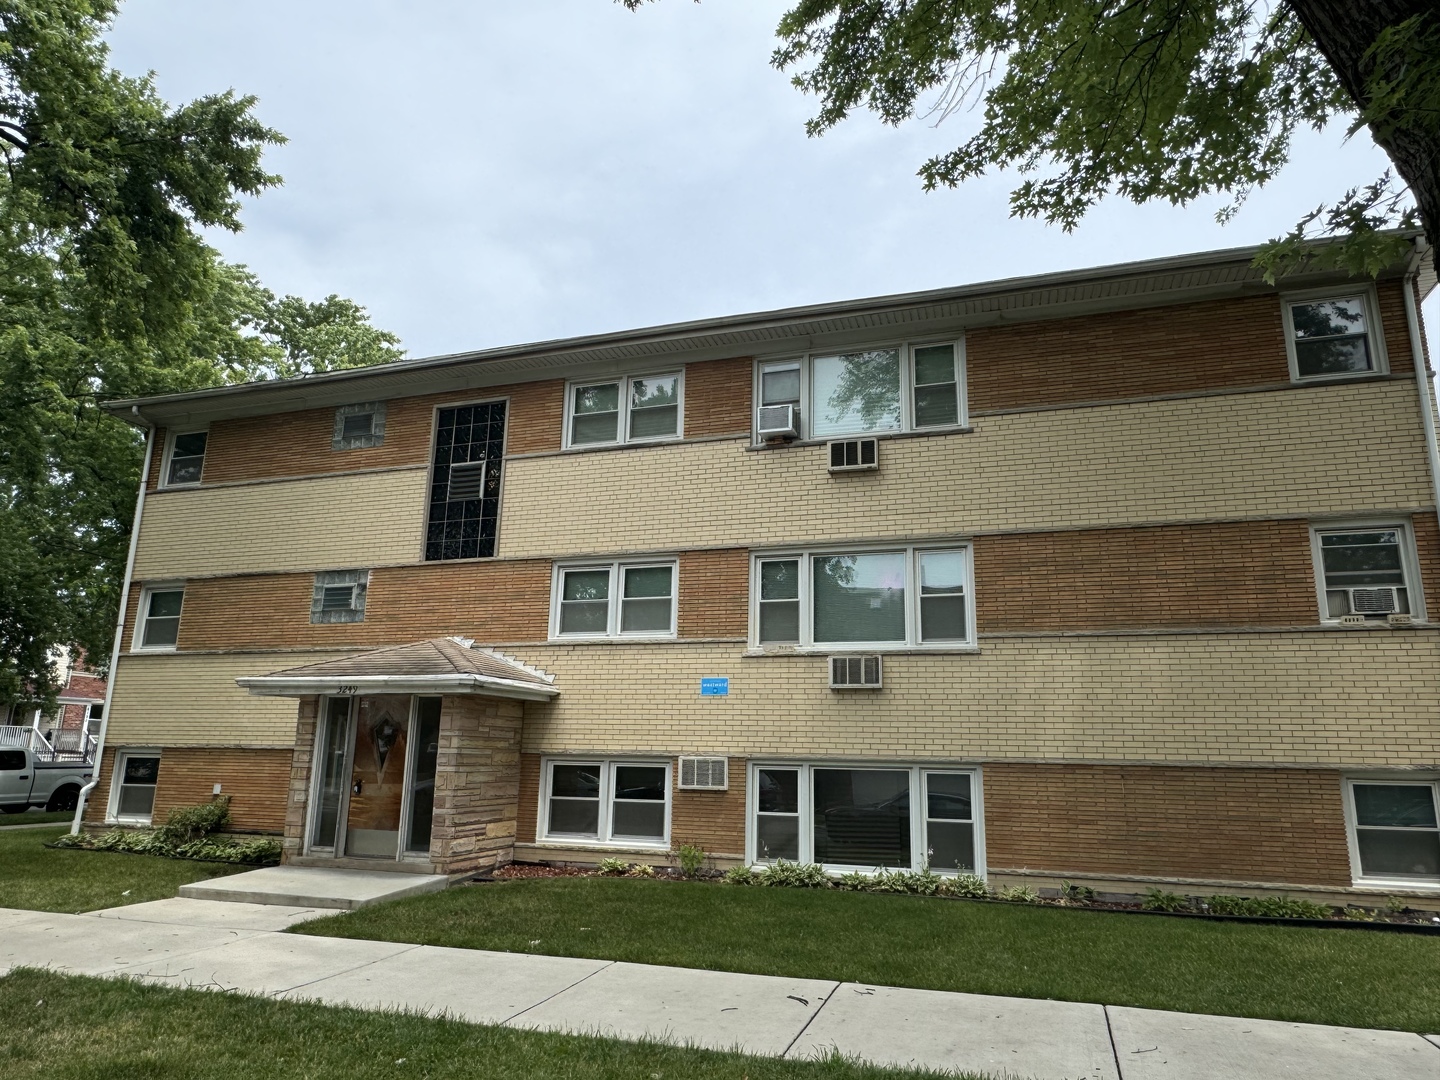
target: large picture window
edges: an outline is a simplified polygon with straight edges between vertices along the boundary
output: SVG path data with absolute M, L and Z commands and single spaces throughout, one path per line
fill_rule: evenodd
M 438 410 L 425 544 L 425 559 L 431 561 L 494 556 L 496 543 L 507 408 L 505 401 L 500 401 Z
M 782 553 L 755 556 L 752 578 L 752 642 L 759 647 L 791 645 L 821 648 L 969 647 L 974 641 L 970 550 L 968 544 L 933 548 L 905 547 L 892 550 Z
M 1352 858 L 1357 878 L 1362 881 L 1440 885 L 1440 782 L 1432 780 L 1355 780 L 1348 781 Z
M 978 873 L 982 871 L 978 779 L 976 770 L 924 766 L 797 764 L 757 764 L 752 767 L 749 845 L 752 862 L 815 862 L 830 868 L 863 870 L 928 867 L 938 872 Z
M 668 846 L 670 777 L 668 762 L 609 760 L 577 761 L 557 759 L 545 763 L 545 791 L 542 812 L 541 833 L 545 839 L 623 845 Z
M 826 439 L 861 434 L 948 428 L 966 423 L 963 346 L 958 340 L 934 343 L 904 344 L 848 352 L 816 354 L 761 362 L 757 374 L 757 406 L 792 404 L 799 406 L 802 438 Z

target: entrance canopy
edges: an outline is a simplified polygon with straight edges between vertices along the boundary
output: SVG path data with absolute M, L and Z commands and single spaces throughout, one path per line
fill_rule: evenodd
M 476 646 L 469 638 L 447 637 L 371 650 L 346 657 L 260 675 L 236 678 L 237 684 L 256 696 L 305 697 L 320 695 L 402 694 L 441 695 L 467 694 L 540 701 L 556 697 L 560 691 L 553 686 L 554 676 L 491 649 Z

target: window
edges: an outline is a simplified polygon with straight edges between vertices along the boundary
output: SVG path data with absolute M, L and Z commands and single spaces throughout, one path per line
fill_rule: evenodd
M 312 624 L 362 622 L 364 617 L 369 572 L 365 570 L 316 573 L 314 583 L 310 619 Z
M 488 557 L 494 556 L 497 534 L 507 403 L 503 401 L 438 409 L 424 554 L 427 561 Z
M 332 440 L 332 449 L 338 451 L 382 446 L 384 440 L 386 407 L 384 402 L 367 403 L 343 406 L 336 410 Z
M 756 556 L 752 581 L 754 603 L 752 640 L 758 645 L 793 645 L 822 648 L 871 648 L 925 646 L 969 647 L 974 640 L 970 553 L 968 545 L 933 549 L 908 547 L 890 551 L 790 553 Z
M 104 707 L 103 702 L 95 702 L 90 705 L 88 713 L 88 719 L 97 721 L 103 719 L 104 711 Z
M 1352 862 L 1358 879 L 1388 883 L 1440 884 L 1440 823 L 1437 819 L 1437 806 L 1440 802 L 1440 782 L 1408 780 L 1401 781 L 1348 780 L 1351 821 Z
M 966 769 L 893 766 L 772 765 L 758 764 L 752 767 L 750 844 L 751 862 L 794 861 L 848 869 L 915 868 L 925 865 L 938 872 L 978 872 L 982 864 L 979 810 L 978 772 Z
M 154 585 L 146 587 L 142 594 L 135 649 L 172 650 L 176 648 L 184 594 L 183 585 Z
M 112 819 L 149 823 L 151 819 L 160 764 L 160 753 L 149 751 L 118 751 L 114 774 L 120 778 L 112 795 Z
M 568 403 L 567 446 L 573 447 L 641 442 L 680 437 L 681 431 L 681 413 L 684 377 L 678 373 L 623 378 L 570 386 Z
M 587 842 L 668 846 L 670 772 L 668 763 L 636 761 L 604 761 L 576 762 L 556 760 L 546 763 L 546 792 L 542 833 L 546 838 Z
M 1313 548 L 1320 594 L 1322 620 L 1333 621 L 1349 616 L 1361 616 L 1369 620 L 1383 620 L 1390 614 L 1421 614 L 1413 546 L 1407 526 L 1397 524 L 1344 526 L 1312 530 Z
M 819 439 L 871 433 L 945 428 L 965 424 L 964 360 L 962 342 L 950 341 L 937 343 L 905 344 L 845 353 L 817 354 L 759 363 L 757 379 L 757 404 L 762 406 L 798 404 L 803 437 Z
M 674 637 L 676 622 L 676 562 L 617 563 L 556 568 L 553 588 L 552 637 Z
M 169 457 L 165 474 L 165 486 L 179 486 L 200 484 L 201 480 L 208 437 L 207 431 L 175 434 L 171 440 Z
M 1385 370 L 1383 350 L 1380 346 L 1373 295 L 1367 291 L 1358 294 L 1307 298 L 1285 301 L 1284 308 L 1292 380 L 1323 379 Z

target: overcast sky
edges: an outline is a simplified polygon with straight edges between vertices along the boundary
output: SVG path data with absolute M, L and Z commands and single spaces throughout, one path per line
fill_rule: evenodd
M 664 0 L 633 15 L 609 0 L 547 0 L 527 3 L 352 0 L 126 0 L 111 38 L 115 66 L 130 74 L 156 71 L 159 90 L 173 104 L 227 88 L 259 97 L 258 116 L 291 140 L 266 157 L 286 183 L 245 206 L 245 232 L 213 238 L 228 258 L 249 265 L 272 289 L 317 299 L 335 291 L 360 302 L 419 356 L 1249 244 L 1283 233 L 1306 210 L 1380 174 L 1387 161 L 1363 136 L 1343 146 L 1341 130 L 1301 135 L 1288 171 L 1223 228 L 1212 220 L 1219 198 L 1184 208 L 1109 200 L 1072 233 L 1007 215 L 1014 174 L 997 174 L 952 190 L 924 193 L 915 174 L 926 157 L 959 144 L 978 122 L 972 114 L 890 128 L 865 111 L 818 140 L 805 137 L 803 124 L 816 107 L 768 63 L 784 1 Z M 1438 295 L 1425 309 L 1433 328 Z

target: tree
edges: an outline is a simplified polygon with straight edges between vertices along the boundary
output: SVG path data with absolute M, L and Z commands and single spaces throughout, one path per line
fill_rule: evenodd
M 143 448 L 140 434 L 97 407 L 105 399 L 192 389 L 226 382 L 294 375 L 400 357 L 395 337 L 371 326 L 362 308 L 334 295 L 315 305 L 296 297 L 277 298 L 242 267 L 226 265 L 199 234 L 205 226 L 239 230 L 239 197 L 258 194 L 280 182 L 260 166 L 263 150 L 283 138 L 254 118 L 254 100 L 227 91 L 172 108 L 160 99 L 150 78 L 128 78 L 110 69 L 102 35 L 116 15 L 116 0 L 0 0 L 0 443 L 0 701 L 22 693 L 45 699 L 53 693 L 52 646 L 77 645 L 93 658 L 108 658 Z
M 1261 261 L 1273 275 L 1305 258 L 1372 273 L 1408 248 L 1408 237 L 1383 230 L 1420 224 L 1431 237 L 1440 236 L 1440 8 L 1431 0 L 1178 0 L 799 0 L 779 23 L 775 67 L 794 71 L 794 85 L 821 100 L 808 131 L 819 136 L 863 105 L 893 125 L 920 114 L 942 120 L 971 103 L 984 103 L 979 129 L 957 148 L 925 163 L 919 172 L 927 188 L 954 186 L 993 167 L 1015 169 L 1025 178 L 1011 195 L 1012 212 L 1074 228 L 1086 211 L 1107 194 L 1184 205 L 1206 193 L 1223 192 L 1231 199 L 1219 216 L 1228 220 L 1253 189 L 1269 181 L 1286 162 L 1295 129 L 1345 119 L 1352 134 L 1364 128 L 1390 157 L 1401 184 L 1387 174 L 1304 217 L 1289 236 L 1268 246 Z M 1307 242 L 1316 227 L 1348 237 L 1319 251 Z M 643 0 L 621 0 L 633 10 Z

